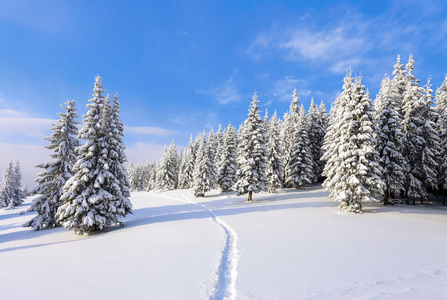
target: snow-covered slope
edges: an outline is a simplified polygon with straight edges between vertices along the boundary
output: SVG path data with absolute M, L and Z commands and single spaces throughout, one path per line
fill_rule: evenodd
M 276 194 L 254 194 L 254 203 L 245 203 L 245 196 L 236 197 L 234 193 L 221 194 L 214 190 L 203 198 L 194 198 L 190 190 L 173 191 L 160 194 L 141 192 L 131 194 L 135 213 L 126 219 L 124 228 L 114 228 L 108 232 L 82 236 L 77 236 L 63 228 L 59 228 L 36 232 L 20 227 L 32 214 L 18 215 L 26 206 L 10 211 L 0 211 L 0 262 L 3 299 L 80 299 L 221 299 L 225 297 L 243 299 L 444 299 L 447 291 L 447 210 L 441 206 L 427 205 L 384 207 L 378 204 L 366 204 L 363 215 L 338 213 L 337 206 L 320 187 L 314 186 L 304 190 L 281 190 Z

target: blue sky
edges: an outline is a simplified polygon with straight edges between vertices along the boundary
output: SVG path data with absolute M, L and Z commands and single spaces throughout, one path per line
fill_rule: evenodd
M 440 85 L 447 71 L 447 31 L 446 6 L 441 1 L 263 1 L 50 1 L 0 0 L 0 171 L 4 170 L 9 160 L 20 158 L 27 181 L 31 182 L 38 170 L 33 168 L 36 163 L 47 160 L 49 152 L 43 148 L 50 124 L 57 119 L 56 113 L 61 111 L 59 105 L 67 100 L 76 99 L 81 116 L 91 95 L 95 74 L 102 76 L 104 85 L 110 94 L 120 93 L 123 119 L 126 126 L 126 141 L 129 159 L 134 161 L 158 159 L 164 145 L 174 139 L 179 146 L 185 146 L 192 134 L 230 122 L 237 126 L 244 120 L 254 91 L 258 93 L 262 110 L 278 111 L 280 117 L 287 110 L 293 89 L 297 88 L 300 99 L 307 109 L 312 96 L 319 103 L 322 99 L 329 107 L 341 87 L 343 77 L 349 67 L 362 76 L 374 99 L 384 73 L 391 73 L 397 54 L 401 54 L 405 63 L 411 52 L 417 62 L 415 74 L 424 83 L 430 75 L 435 88 Z

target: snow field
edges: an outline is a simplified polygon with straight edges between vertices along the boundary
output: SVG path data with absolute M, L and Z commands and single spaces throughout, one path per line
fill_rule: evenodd
M 132 194 L 134 215 L 129 215 L 123 228 L 116 227 L 105 233 L 78 236 L 64 228 L 59 228 L 36 232 L 20 227 L 32 215 L 19 216 L 19 210 L 25 210 L 24 206 L 12 211 L 2 211 L 0 219 L 1 240 L 0 249 L 0 267 L 10 272 L 2 272 L 3 283 L 2 299 L 29 299 L 30 295 L 37 299 L 128 299 L 206 299 L 214 287 L 213 276 L 216 263 L 220 258 L 219 254 L 225 243 L 225 238 L 218 227 L 210 224 L 208 213 L 195 205 L 167 199 L 150 193 L 141 192 Z M 5 226 L 11 226 L 10 230 L 3 230 Z
M 447 292 L 447 209 L 433 205 L 399 205 L 385 207 L 377 203 L 364 204 L 364 214 L 339 213 L 337 206 L 319 186 L 312 186 L 305 190 L 284 189 L 275 194 L 262 193 L 254 194 L 253 203 L 245 203 L 246 196 L 235 196 L 234 192 L 228 193 L 208 192 L 204 198 L 194 198 L 192 189 L 157 193 L 136 192 L 131 196 L 135 214 L 127 217 L 124 228 L 113 227 L 109 232 L 78 236 L 63 228 L 58 228 L 36 232 L 20 227 L 33 214 L 19 215 L 19 210 L 25 210 L 28 204 L 17 209 L 0 211 L 0 265 L 2 271 L 2 299 L 58 299 L 62 297 L 69 299 L 124 299 L 304 299 L 444 299 Z

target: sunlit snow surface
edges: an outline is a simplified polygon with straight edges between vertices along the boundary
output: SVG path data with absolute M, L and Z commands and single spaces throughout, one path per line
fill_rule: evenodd
M 338 213 L 337 206 L 320 187 L 314 186 L 304 190 L 282 190 L 275 194 L 262 193 L 254 195 L 254 203 L 245 203 L 246 196 L 237 196 L 233 193 L 221 194 L 214 190 L 202 198 L 194 198 L 189 190 L 173 191 L 159 194 L 142 192 L 132 193 L 135 214 L 127 217 L 124 228 L 112 228 L 109 232 L 79 236 L 63 228 L 34 232 L 27 228 L 19 227 L 33 215 L 19 215 L 29 204 L 10 210 L 0 210 L 0 262 L 3 299 L 219 299 L 223 297 L 243 299 L 444 299 L 447 294 L 447 208 L 431 204 L 411 206 L 401 205 L 386 207 L 376 204 L 366 204 L 362 215 Z

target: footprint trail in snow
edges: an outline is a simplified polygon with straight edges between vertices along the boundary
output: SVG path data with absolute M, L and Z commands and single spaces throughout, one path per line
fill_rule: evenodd
M 222 228 L 226 235 L 226 241 L 219 266 L 217 275 L 218 275 L 213 292 L 210 296 L 210 299 L 236 299 L 236 283 L 238 274 L 237 267 L 239 259 L 239 255 L 237 247 L 238 241 L 237 233 L 227 224 L 215 215 L 213 211 L 206 206 L 188 199 L 182 194 L 179 196 L 186 202 L 198 205 L 204 208 L 209 214 L 214 222 Z
M 233 228 L 217 217 L 213 211 L 204 205 L 188 199 L 185 195 L 179 194 L 181 199 L 178 199 L 163 195 L 163 197 L 196 205 L 201 207 L 206 210 L 212 219 L 212 221 L 222 228 L 226 236 L 226 240 L 217 272 L 217 277 L 214 288 L 210 295 L 209 299 L 214 300 L 221 299 L 232 300 L 236 299 L 236 283 L 238 274 L 237 267 L 239 260 L 239 255 L 237 247 L 238 243 L 238 235 L 233 229 Z

